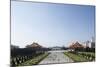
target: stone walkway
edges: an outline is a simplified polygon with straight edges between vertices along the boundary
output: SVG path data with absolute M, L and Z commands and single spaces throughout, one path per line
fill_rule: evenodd
M 65 55 L 64 56 L 63 52 L 55 52 L 57 51 L 53 52 L 55 51 L 49 53 L 52 53 L 50 54 L 43 60 L 38 64 L 48 64 L 61 63 L 69 63 L 74 62 L 74 61 Z

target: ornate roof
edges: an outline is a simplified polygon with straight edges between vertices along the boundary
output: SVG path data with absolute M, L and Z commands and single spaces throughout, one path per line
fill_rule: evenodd
M 73 44 L 68 47 L 72 48 L 84 48 L 84 46 L 78 42 L 74 43 L 71 43 Z
M 37 48 L 40 47 L 38 48 L 43 47 L 37 43 L 33 42 L 32 44 L 25 46 L 28 47 Z

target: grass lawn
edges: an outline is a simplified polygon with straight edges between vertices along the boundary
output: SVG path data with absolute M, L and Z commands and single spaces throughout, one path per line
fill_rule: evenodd
M 50 54 L 48 53 L 44 53 L 46 54 L 42 54 L 34 58 L 23 63 L 17 66 L 25 66 L 36 65 L 42 60 Z
M 64 54 L 71 58 L 74 62 L 82 62 L 89 61 L 83 57 L 79 55 L 68 52 L 64 52 Z
M 95 56 L 95 53 L 93 52 L 80 52 L 78 53 L 90 54 L 94 56 Z

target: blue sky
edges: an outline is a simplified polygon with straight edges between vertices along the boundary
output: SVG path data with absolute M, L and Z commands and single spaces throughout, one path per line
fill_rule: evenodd
M 33 42 L 37 42 L 41 45 L 46 47 L 59 46 L 67 46 L 69 42 L 75 41 L 79 41 L 83 42 L 87 40 L 90 40 L 93 35 L 94 37 L 95 33 L 94 25 L 95 23 L 95 7 L 93 6 L 80 5 L 62 4 L 43 3 L 30 2 L 26 2 L 12 1 L 11 4 L 11 44 L 21 46 L 19 47 L 24 47 L 28 44 L 31 44 Z

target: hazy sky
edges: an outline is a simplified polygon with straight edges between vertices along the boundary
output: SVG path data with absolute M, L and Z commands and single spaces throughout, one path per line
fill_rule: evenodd
M 90 40 L 92 36 L 94 36 L 95 32 L 94 34 L 95 15 L 95 7 L 93 6 L 88 6 L 72 5 L 58 4 L 44 3 L 28 2 L 24 2 L 12 1 L 11 4 L 11 44 L 21 46 L 19 47 L 24 47 L 28 44 L 31 44 L 33 42 L 38 42 L 40 45 L 48 47 L 53 46 L 67 46 L 69 42 L 75 41 L 79 41 L 83 42 L 87 40 Z

